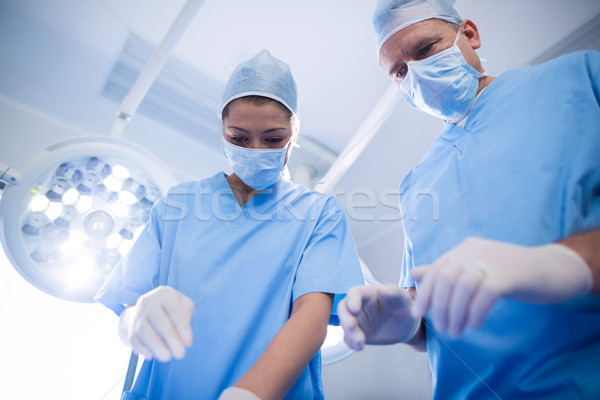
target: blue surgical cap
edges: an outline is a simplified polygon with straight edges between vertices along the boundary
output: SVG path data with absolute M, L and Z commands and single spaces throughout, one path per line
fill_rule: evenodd
M 462 19 L 452 5 L 443 0 L 378 0 L 373 17 L 373 24 L 376 37 L 377 55 L 383 44 L 393 35 L 402 29 L 417 22 L 433 18 L 439 19 L 454 23 L 460 24 Z
M 291 72 L 289 65 L 274 57 L 266 50 L 262 50 L 249 60 L 241 63 L 235 68 L 227 83 L 223 94 L 221 98 L 220 110 L 219 115 L 221 115 L 224 108 L 228 103 L 235 99 L 247 96 L 255 95 L 267 97 L 278 101 L 290 110 L 294 115 L 298 116 L 297 93 L 297 89 L 296 84 Z

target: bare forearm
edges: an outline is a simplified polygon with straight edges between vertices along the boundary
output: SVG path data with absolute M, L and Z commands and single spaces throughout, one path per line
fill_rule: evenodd
M 263 354 L 253 366 L 235 385 L 251 391 L 264 400 L 279 399 L 283 398 L 301 374 L 304 369 L 317 352 L 325 339 L 328 321 L 332 305 L 332 295 L 321 293 L 309 293 L 296 301 L 290 318 L 273 339 Z
M 591 293 L 595 295 L 600 295 L 600 230 L 596 230 L 572 236 L 560 242 L 559 243 L 568 247 L 578 253 L 585 261 L 590 268 L 594 281 L 593 288 Z

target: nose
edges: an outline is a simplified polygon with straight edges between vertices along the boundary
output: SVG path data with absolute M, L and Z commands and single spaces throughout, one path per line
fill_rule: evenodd
M 260 139 L 261 138 L 252 138 L 248 140 L 247 145 L 248 148 L 257 149 L 268 149 L 270 148 L 267 144 L 262 142 Z

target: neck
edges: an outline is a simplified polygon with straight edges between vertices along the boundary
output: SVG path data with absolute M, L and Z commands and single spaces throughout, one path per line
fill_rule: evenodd
M 237 200 L 240 207 L 242 206 L 252 199 L 259 191 L 247 185 L 234 173 L 226 177 L 232 191 Z
M 477 94 L 478 94 L 486 87 L 495 79 L 495 77 L 489 76 L 484 76 L 479 79 Z

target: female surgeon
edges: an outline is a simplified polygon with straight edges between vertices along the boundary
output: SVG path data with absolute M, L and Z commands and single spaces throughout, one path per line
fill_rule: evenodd
M 221 102 L 224 153 L 234 172 L 228 176 L 221 172 L 207 179 L 177 185 L 153 208 L 149 222 L 127 256 L 118 264 L 96 296 L 96 300 L 120 314 L 119 333 L 122 341 L 145 359 L 131 391 L 124 394 L 123 399 L 322 399 L 320 350 L 329 320 L 336 322 L 334 296 L 344 294 L 349 287 L 363 283 L 360 266 L 345 215 L 334 198 L 301 187 L 284 178 L 282 174 L 298 130 L 298 114 L 296 85 L 288 65 L 263 50 L 247 61 L 237 66 L 227 83 Z

